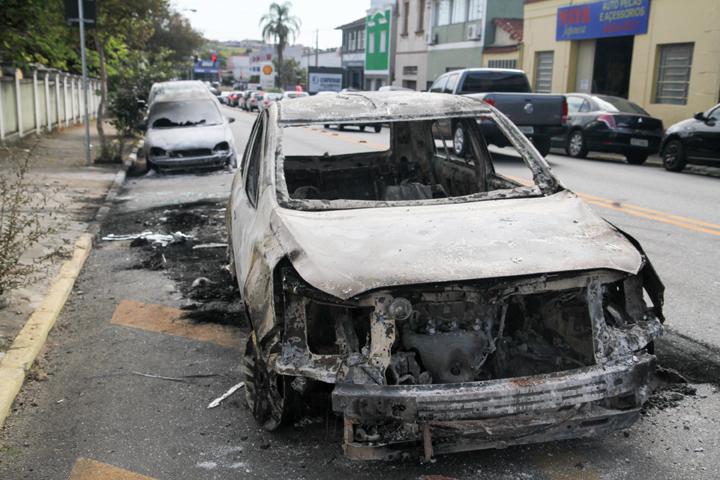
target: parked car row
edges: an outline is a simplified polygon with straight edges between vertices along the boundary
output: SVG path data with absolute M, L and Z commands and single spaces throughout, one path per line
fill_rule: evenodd
M 720 164 L 720 104 L 705 112 L 698 112 L 693 118 L 677 123 L 665 131 L 662 120 L 654 117 L 635 103 L 624 98 L 597 94 L 572 93 L 557 95 L 532 93 L 524 71 L 509 69 L 471 68 L 448 72 L 438 77 L 429 88 L 430 92 L 469 96 L 490 104 L 505 114 L 532 142 L 541 155 L 546 156 L 552 147 L 562 148 L 570 157 L 585 158 L 590 151 L 623 154 L 629 164 L 640 165 L 651 155 L 659 153 L 667 170 L 680 171 L 689 163 L 713 165 Z M 451 136 L 456 155 L 463 156 L 467 147 L 467 135 L 459 121 L 451 124 L 441 124 L 437 126 Z M 502 137 L 492 125 L 479 118 L 478 122 L 488 143 L 503 147 Z
M 246 91 L 231 92 L 228 96 L 228 105 L 238 107 L 247 111 L 260 111 L 268 107 L 272 102 L 309 96 L 308 92 L 298 91 L 272 92 L 267 92 L 263 90 L 248 90 Z

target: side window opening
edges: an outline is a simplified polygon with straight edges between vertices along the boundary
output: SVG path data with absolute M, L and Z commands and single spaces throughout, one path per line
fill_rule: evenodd
M 256 130 L 252 139 L 252 144 L 250 148 L 249 155 L 246 161 L 247 165 L 245 178 L 246 180 L 245 187 L 247 196 L 249 201 L 254 208 L 257 204 L 259 181 L 259 177 L 263 146 L 265 123 L 265 116 L 256 124 Z

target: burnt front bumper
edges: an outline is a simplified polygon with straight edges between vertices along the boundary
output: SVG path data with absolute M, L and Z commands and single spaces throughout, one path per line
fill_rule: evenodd
M 456 384 L 396 386 L 337 384 L 332 394 L 333 409 L 345 417 L 345 451 L 349 457 L 361 459 L 390 459 L 420 442 L 427 458 L 433 454 L 489 448 L 501 448 L 511 445 L 599 435 L 611 431 L 628 427 L 638 418 L 640 408 L 650 394 L 650 383 L 655 371 L 655 357 L 646 353 L 613 363 L 542 375 Z M 414 425 L 418 438 L 396 442 L 375 439 L 371 442 L 357 441 L 354 428 L 359 425 L 379 424 L 384 422 Z

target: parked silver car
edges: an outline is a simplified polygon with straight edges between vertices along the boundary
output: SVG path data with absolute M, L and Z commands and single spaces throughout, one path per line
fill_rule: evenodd
M 149 110 L 143 149 L 147 167 L 159 170 L 236 166 L 236 151 L 234 137 L 229 125 L 235 118 L 226 118 L 222 115 L 218 101 L 206 93 L 183 92 L 160 95 L 156 97 Z
M 494 107 L 462 96 L 395 91 L 308 97 L 274 104 L 258 116 L 233 187 L 228 207 L 229 257 L 252 327 L 243 362 L 247 403 L 257 422 L 270 431 L 291 420 L 304 400 L 331 391 L 332 409 L 344 419 L 343 448 L 354 459 L 393 459 L 405 452 L 424 453 L 426 458 L 441 453 L 597 435 L 632 425 L 650 393 L 655 371 L 653 340 L 662 333 L 664 287 L 637 241 L 602 219 L 554 176 L 545 160 L 516 126 Z M 313 130 L 302 127 L 326 124 L 389 124 L 389 143 L 378 150 L 364 145 L 352 153 L 307 152 Z M 488 149 L 476 119 L 493 123 L 520 157 L 509 163 L 501 152 Z M 465 155 L 460 158 L 435 126 L 439 122 L 458 122 L 467 131 Z

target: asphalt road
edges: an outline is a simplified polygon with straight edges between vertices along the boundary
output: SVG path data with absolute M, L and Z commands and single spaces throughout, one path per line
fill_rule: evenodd
M 238 369 L 246 327 L 186 320 L 180 308 L 190 304 L 188 279 L 206 275 L 216 282 L 223 262 L 221 251 L 205 263 L 191 246 L 212 240 L 208 231 L 219 232 L 222 207 L 232 179 L 232 171 L 207 174 L 149 175 L 129 180 L 102 233 L 134 233 L 159 226 L 197 236 L 182 247 L 172 245 L 160 251 L 164 267 L 157 271 L 145 263 L 150 247 L 132 247 L 129 242 L 101 242 L 92 253 L 39 363 L 16 403 L 14 413 L 0 434 L 0 479 L 107 479 L 354 478 L 391 479 L 438 478 L 561 479 L 578 478 L 601 479 L 643 478 L 712 479 L 720 477 L 720 394 L 711 377 L 691 391 L 666 392 L 632 429 L 598 439 L 552 443 L 441 457 L 434 463 L 423 465 L 414 458 L 398 463 L 354 463 L 343 458 L 340 446 L 341 423 L 331 416 L 306 419 L 273 435 L 258 429 L 244 405 L 242 389 L 212 410 L 206 405 L 242 379 Z M 700 362 L 695 340 L 718 347 L 720 332 L 715 322 L 720 300 L 718 240 L 720 223 L 718 178 L 711 175 L 672 174 L 653 166 L 636 167 L 605 159 L 575 160 L 552 154 L 549 159 L 557 176 L 569 187 L 583 194 L 602 215 L 640 240 L 666 283 L 668 327 L 691 340 L 671 336 L 671 346 L 683 353 L 688 364 Z M 285 147 L 307 152 L 321 150 L 336 153 L 352 149 L 379 149 L 387 140 L 386 131 L 379 134 L 306 128 L 287 133 Z M 237 120 L 233 125 L 240 146 L 245 143 L 255 115 L 226 108 Z M 501 158 L 502 170 L 521 177 L 522 167 L 515 159 Z M 718 361 L 715 349 L 703 350 L 708 359 Z M 183 270 L 183 257 L 192 268 Z

